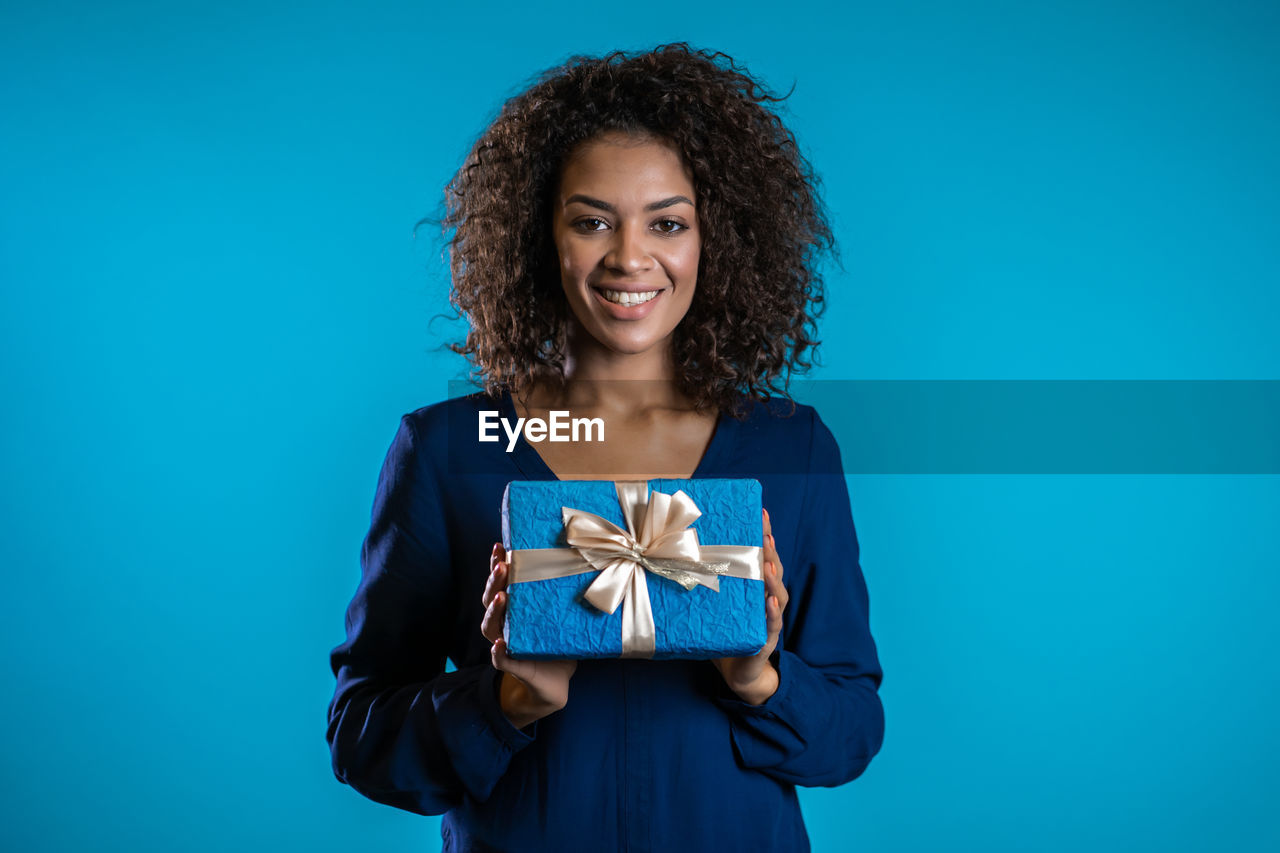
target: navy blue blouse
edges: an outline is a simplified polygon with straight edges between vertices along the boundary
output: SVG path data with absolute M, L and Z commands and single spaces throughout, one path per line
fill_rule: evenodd
M 327 736 L 336 777 L 373 801 L 421 814 L 441 814 L 444 851 L 564 851 L 809 850 L 795 786 L 836 786 L 858 777 L 881 747 L 885 721 L 878 690 L 883 676 L 868 621 L 868 599 L 836 439 L 811 407 L 755 404 L 744 422 L 723 414 L 693 477 L 753 477 L 761 482 L 790 598 L 774 663 L 781 677 L 777 692 L 759 707 L 738 700 L 709 661 L 594 660 L 581 662 L 570 682 L 567 707 L 519 730 L 501 712 L 488 642 L 479 632 L 492 543 L 501 541 L 500 504 L 507 481 L 557 479 L 530 443 L 478 443 L 478 412 L 496 407 L 492 399 L 475 395 L 428 406 L 403 416 L 382 468 L 362 554 L 362 579 L 346 614 L 347 640 L 330 652 L 337 686 L 329 708 Z M 516 415 L 508 394 L 499 408 L 514 424 Z M 458 669 L 446 673 L 446 656 Z

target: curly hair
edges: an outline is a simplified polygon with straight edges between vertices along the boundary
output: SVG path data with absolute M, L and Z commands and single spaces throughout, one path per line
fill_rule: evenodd
M 519 396 L 541 379 L 563 380 L 567 323 L 572 315 L 561 288 L 557 251 L 552 237 L 553 201 L 567 156 L 581 143 L 610 130 L 670 140 L 692 171 L 702 243 L 693 304 L 672 334 L 678 386 L 700 409 L 712 408 L 741 416 L 737 402 L 786 393 L 791 374 L 812 368 L 817 342 L 815 320 L 824 306 L 823 283 L 816 261 L 836 247 L 811 166 L 799 151 L 794 135 L 765 103 L 780 101 L 727 55 L 675 43 L 637 54 L 615 51 L 601 57 L 576 56 L 542 74 L 533 85 L 506 102 L 445 189 L 444 231 L 450 232 L 451 303 L 470 323 L 466 340 L 449 348 L 467 358 L 489 394 L 506 387 Z

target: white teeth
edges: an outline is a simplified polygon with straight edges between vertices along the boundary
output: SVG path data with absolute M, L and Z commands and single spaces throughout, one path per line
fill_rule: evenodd
M 649 301 L 657 296 L 661 291 L 655 290 L 655 291 L 636 293 L 621 291 L 602 289 L 601 292 L 608 301 L 620 304 L 625 306 L 638 305 Z

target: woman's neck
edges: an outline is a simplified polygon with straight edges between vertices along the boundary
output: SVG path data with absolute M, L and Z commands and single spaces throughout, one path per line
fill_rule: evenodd
M 574 411 L 592 411 L 626 417 L 638 416 L 659 409 L 690 409 L 691 401 L 679 391 L 675 378 L 676 369 L 669 339 L 641 353 L 620 353 L 601 347 L 595 339 L 581 330 L 579 334 L 570 333 L 564 369 L 565 382 L 558 388 L 546 383 L 540 384 L 529 401 L 538 408 L 562 407 Z

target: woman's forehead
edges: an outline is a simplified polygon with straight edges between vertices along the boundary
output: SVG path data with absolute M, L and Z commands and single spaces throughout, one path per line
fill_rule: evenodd
M 578 146 L 566 163 L 560 180 L 560 194 L 563 204 L 570 197 L 579 195 L 600 199 L 611 196 L 649 203 L 657 197 L 683 196 L 692 201 L 694 189 L 692 175 L 675 146 L 665 140 L 652 136 L 640 137 L 621 134 L 609 134 L 594 138 Z

